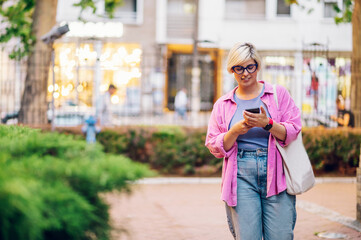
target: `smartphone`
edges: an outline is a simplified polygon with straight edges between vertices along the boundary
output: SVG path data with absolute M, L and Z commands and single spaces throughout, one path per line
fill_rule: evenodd
M 260 113 L 260 108 L 253 108 L 252 109 L 248 109 L 244 110 L 252 113 Z

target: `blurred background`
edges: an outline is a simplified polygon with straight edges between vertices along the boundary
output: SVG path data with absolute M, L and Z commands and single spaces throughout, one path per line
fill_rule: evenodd
M 0 239 L 108 239 L 111 235 L 115 239 L 223 239 L 229 235 L 223 205 L 218 194 L 223 162 L 214 157 L 204 145 L 207 125 L 213 105 L 217 99 L 236 86 L 235 78 L 226 71 L 226 58 L 231 47 L 237 42 L 249 42 L 255 45 L 263 60 L 258 79 L 287 88 L 302 113 L 304 144 L 317 177 L 324 177 L 319 185 L 298 200 L 298 224 L 295 230 L 298 239 L 315 239 L 315 234 L 323 231 L 342 232 L 349 239 L 360 239 L 361 205 L 361 170 L 360 166 L 361 118 L 361 0 L 103 0 L 0 0 L 0 196 Z M 355 128 L 336 128 L 338 124 L 329 118 L 338 114 L 336 102 L 341 97 L 346 110 L 352 110 L 355 115 Z M 197 178 L 177 178 L 184 182 L 175 185 L 173 176 L 201 177 Z M 45 131 L 13 126 L 18 124 L 39 128 Z M 104 129 L 94 122 L 107 119 Z M 146 181 L 133 184 L 136 180 L 146 177 Z M 131 189 L 135 191 L 133 195 L 124 195 Z M 58 131 L 49 133 L 50 128 Z
M 135 124 L 163 124 L 174 123 L 182 125 L 206 126 L 214 102 L 221 96 L 236 86 L 236 82 L 226 70 L 226 59 L 229 49 L 237 42 L 252 42 L 262 56 L 262 68 L 258 79 L 285 86 L 301 110 L 304 126 L 317 126 L 336 127 L 329 117 L 336 114 L 336 98 L 340 95 L 344 98 L 346 110 L 351 108 L 351 71 L 352 27 L 350 23 L 335 24 L 334 18 L 337 14 L 333 6 L 343 8 L 344 0 L 304 1 L 303 7 L 288 4 L 283 0 L 126 0 L 115 9 L 113 18 L 106 17 L 104 1 L 98 1 L 95 14 L 87 10 L 82 12 L 82 22 L 78 19 L 81 9 L 73 5 L 77 0 L 57 0 L 56 23 L 59 27 L 68 23 L 70 31 L 53 43 L 54 57 L 49 67 L 43 52 L 34 51 L 32 65 L 25 58 L 9 58 L 9 52 L 20 43 L 15 39 L 3 44 L 0 53 L 0 111 L 3 124 L 15 124 L 19 122 L 18 113 L 26 102 L 23 98 L 26 78 L 30 71 L 37 78 L 41 78 L 45 68 L 47 81 L 46 88 L 46 104 L 42 99 L 30 110 L 28 119 L 20 121 L 29 124 L 51 123 L 55 126 L 76 126 L 82 124 L 87 117 L 96 113 L 97 105 L 110 84 L 114 84 L 118 89 L 111 99 L 112 126 Z M 188 105 L 188 118 L 178 119 L 173 111 L 176 93 L 183 88 L 187 89 Z M 54 111 L 51 107 L 54 99 Z M 46 111 L 46 116 L 39 113 Z M 2 23 L 3 30 L 7 24 Z

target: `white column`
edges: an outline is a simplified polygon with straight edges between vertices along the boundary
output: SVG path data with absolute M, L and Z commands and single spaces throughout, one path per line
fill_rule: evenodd
M 200 95 L 200 77 L 201 71 L 199 67 L 198 60 L 199 60 L 198 45 L 198 37 L 199 5 L 199 0 L 195 0 L 196 8 L 194 23 L 193 43 L 192 76 L 192 87 L 191 102 L 192 118 L 193 126 L 196 126 L 198 122 L 198 116 L 200 109 L 201 102 Z
M 302 99 L 304 88 L 303 84 L 302 83 L 303 60 L 303 56 L 301 51 L 296 51 L 294 54 L 295 63 L 294 70 L 294 83 L 292 84 L 291 91 L 291 96 L 292 94 L 294 100 L 297 107 L 302 108 Z
M 276 16 L 277 4 L 277 0 L 266 0 L 265 3 L 265 11 L 266 19 L 271 20 L 269 19 L 274 19 Z
M 157 0 L 156 2 L 157 6 L 156 11 L 156 42 L 159 43 L 165 43 L 167 38 L 167 30 L 166 32 L 167 26 L 167 0 Z

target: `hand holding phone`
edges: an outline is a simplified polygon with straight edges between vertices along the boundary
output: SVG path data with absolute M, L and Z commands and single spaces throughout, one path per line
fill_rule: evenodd
M 260 112 L 260 108 L 254 108 L 250 109 L 248 109 L 244 110 L 252 113 L 254 113 L 259 114 Z

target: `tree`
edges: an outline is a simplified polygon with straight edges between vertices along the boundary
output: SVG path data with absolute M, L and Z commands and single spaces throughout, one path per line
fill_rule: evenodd
M 346 22 L 352 22 L 352 52 L 351 75 L 351 109 L 355 116 L 355 127 L 361 127 L 361 0 L 345 0 L 344 5 L 342 9 L 335 4 L 333 9 L 338 13 L 335 19 L 335 23 L 340 24 Z M 304 8 L 299 2 L 298 0 L 285 0 L 286 3 L 299 5 L 302 8 Z M 312 9 L 308 9 L 308 12 L 312 11 Z M 318 2 L 321 0 L 317 0 Z
M 353 41 L 352 56 L 351 83 L 351 109 L 355 115 L 355 127 L 361 127 L 361 0 L 354 0 L 354 7 L 352 17 L 352 32 L 353 36 L 352 37 Z
M 20 123 L 34 125 L 47 123 L 47 99 L 46 101 L 48 75 L 51 58 L 51 50 L 52 46 L 46 44 L 39 40 L 41 36 L 48 32 L 56 23 L 56 13 L 58 0 L 0 0 L 0 15 L 3 17 L 1 23 L 6 25 L 4 32 L 0 34 L 0 43 L 8 42 L 13 39 L 17 39 L 20 44 L 17 44 L 11 52 L 9 57 L 15 59 L 27 58 L 27 70 L 23 95 L 21 101 L 21 105 L 18 119 Z M 86 9 L 91 9 L 95 15 L 96 7 L 95 3 L 100 0 L 80 0 L 74 6 L 80 7 L 82 12 Z M 123 4 L 123 0 L 105 0 L 105 10 L 108 14 L 112 18 L 115 8 Z

